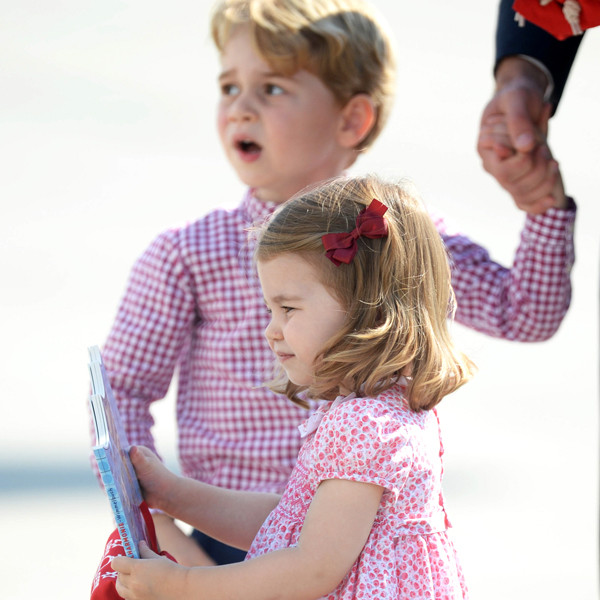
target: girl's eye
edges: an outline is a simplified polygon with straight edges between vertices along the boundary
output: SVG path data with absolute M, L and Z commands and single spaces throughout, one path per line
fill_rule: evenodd
M 295 309 L 292 307 L 287 306 L 283 306 L 281 307 L 284 312 L 287 313 L 288 313 Z
M 283 94 L 284 92 L 283 87 L 282 89 L 279 85 L 273 84 L 266 84 L 265 87 L 265 91 L 267 95 L 271 95 L 274 96 Z

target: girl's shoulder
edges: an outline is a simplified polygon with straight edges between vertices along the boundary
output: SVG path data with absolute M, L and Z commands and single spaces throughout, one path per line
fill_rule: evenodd
M 378 473 L 381 477 L 376 482 L 386 488 L 394 489 L 393 482 L 397 476 L 399 460 L 408 470 L 414 457 L 423 448 L 423 441 L 437 434 L 437 428 L 427 411 L 413 412 L 400 392 L 388 391 L 373 397 L 356 397 L 347 399 L 326 411 L 310 445 L 310 450 L 316 465 L 334 478 L 367 472 Z M 327 471 L 327 464 L 332 468 Z
M 410 407 L 404 393 L 404 386 L 397 385 L 375 396 L 367 396 L 350 398 L 326 412 L 323 420 L 330 421 L 330 427 L 351 426 L 358 423 L 369 424 L 377 429 L 384 428 L 390 430 L 406 429 L 408 436 L 413 428 L 420 430 L 431 425 L 437 426 L 437 418 L 435 409 L 431 410 L 414 411 Z
M 345 419 L 358 419 L 363 416 L 367 416 L 371 419 L 380 419 L 385 418 L 403 421 L 404 420 L 409 420 L 418 414 L 411 410 L 404 395 L 404 390 L 403 386 L 397 385 L 375 396 L 356 396 L 345 400 L 336 406 L 332 406 L 326 414 L 329 418 L 334 420 Z

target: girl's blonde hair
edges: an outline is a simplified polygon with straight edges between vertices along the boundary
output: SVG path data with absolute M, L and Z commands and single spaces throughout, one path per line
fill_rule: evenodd
M 302 405 L 307 405 L 299 396 L 301 392 L 308 397 L 332 399 L 337 395 L 340 384 L 363 396 L 377 395 L 395 384 L 402 375 L 409 380 L 408 400 L 413 410 L 430 409 L 471 378 L 475 365 L 454 347 L 448 331 L 448 319 L 453 317 L 455 305 L 446 250 L 430 216 L 408 184 L 386 182 L 372 175 L 353 178 L 341 177 L 303 192 L 281 206 L 259 232 L 255 257 L 258 262 L 265 262 L 285 253 L 299 254 L 314 265 L 322 275 L 322 281 L 347 311 L 348 316 L 344 327 L 326 345 L 316 367 L 314 384 L 307 388 L 294 385 L 285 377 L 273 384 L 273 389 Z M 358 238 L 358 252 L 350 263 L 337 266 L 326 256 L 321 236 L 334 232 L 349 232 L 354 229 L 358 215 L 375 197 L 388 208 L 384 217 L 388 225 L 388 235 L 380 239 Z
M 372 129 L 361 143 L 359 149 L 367 149 L 380 133 L 389 115 L 395 91 L 395 61 L 390 39 L 374 9 L 362 0 L 218 0 L 213 9 L 211 24 L 212 37 L 218 50 L 222 53 L 236 26 L 248 25 L 257 52 L 271 67 L 287 76 L 304 69 L 317 76 L 331 91 L 342 107 L 355 95 L 362 93 L 370 96 L 376 108 L 376 121 Z

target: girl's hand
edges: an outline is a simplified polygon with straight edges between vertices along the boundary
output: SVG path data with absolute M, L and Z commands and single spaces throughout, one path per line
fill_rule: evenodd
M 154 508 L 158 508 L 167 513 L 171 514 L 169 509 L 172 497 L 177 485 L 178 478 L 175 474 L 168 470 L 156 455 L 149 449 L 143 446 L 133 446 L 130 450 L 130 457 L 140 484 L 144 498 L 149 506 Z
M 116 592 L 126 600 L 165 600 L 184 597 L 184 590 L 188 569 L 177 564 L 167 558 L 162 557 L 150 550 L 145 543 L 141 541 L 140 546 L 141 559 L 134 559 L 123 556 L 115 557 L 112 561 L 111 566 L 118 574 L 116 585 Z

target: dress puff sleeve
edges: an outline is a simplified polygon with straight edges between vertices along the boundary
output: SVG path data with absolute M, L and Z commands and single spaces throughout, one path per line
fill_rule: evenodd
M 334 479 L 343 479 L 379 485 L 393 493 L 397 498 L 409 474 L 413 460 L 413 449 L 410 439 L 409 429 L 399 416 L 408 411 L 391 411 L 386 402 L 365 398 L 355 398 L 345 402 L 326 413 L 315 435 L 314 446 L 315 467 L 321 480 Z

